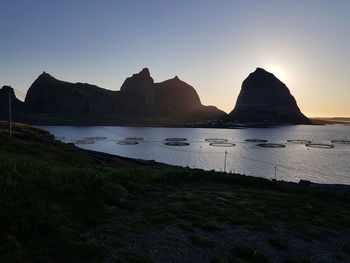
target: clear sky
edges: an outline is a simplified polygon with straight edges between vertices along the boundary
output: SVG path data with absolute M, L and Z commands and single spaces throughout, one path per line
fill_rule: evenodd
M 57 78 L 73 82 L 85 82 L 118 91 L 125 78 L 147 66 L 156 82 L 162 81 L 177 75 L 183 80 L 195 87 L 201 98 L 203 104 L 214 105 L 227 112 L 231 111 L 234 106 L 243 80 L 257 67 L 262 67 L 278 76 L 289 88 L 296 99 L 302 111 L 308 116 L 350 116 L 350 0 L 295 0 L 291 1 L 245 0 L 240 1 L 228 0 L 96 0 L 92 1 L 88 0 L 0 0 L 0 85 L 9 85 L 24 92 L 42 71 L 46 71 Z

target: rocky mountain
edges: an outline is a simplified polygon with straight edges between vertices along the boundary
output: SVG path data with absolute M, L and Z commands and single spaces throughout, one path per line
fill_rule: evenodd
M 235 107 L 228 117 L 229 120 L 244 122 L 261 122 L 290 123 L 309 123 L 308 118 L 302 114 L 294 98 L 285 84 L 272 74 L 261 68 L 258 68 L 243 81 L 240 93 L 237 99 Z
M 17 119 L 25 109 L 25 106 L 23 102 L 16 98 L 13 88 L 9 86 L 3 86 L 0 90 L 0 119 L 2 119 L 7 120 L 9 115 L 9 92 L 10 94 L 12 110 L 12 117 L 13 119 Z
M 224 117 L 227 114 L 213 106 L 203 106 L 197 93 L 193 87 L 182 81 L 178 77 L 156 84 L 150 75 L 150 71 L 146 68 L 126 79 L 119 92 L 105 89 L 86 83 L 71 83 L 59 80 L 44 72 L 38 77 L 30 87 L 21 109 L 19 119 L 26 122 L 41 124 L 89 124 L 93 125 L 104 124 L 151 124 L 204 122 Z
M 96 115 L 114 113 L 116 106 L 116 102 L 118 95 L 118 91 L 111 91 L 92 85 L 84 83 L 74 83 L 76 84 L 58 80 L 47 73 L 44 72 L 39 76 L 29 88 L 25 101 L 26 105 L 30 111 L 41 113 L 60 114 L 74 114 L 72 115 L 83 114 Z
M 23 107 L 23 102 L 16 98 L 13 88 L 9 86 L 3 86 L 0 90 L 0 110 L 5 110 L 7 111 L 9 107 L 9 94 L 10 92 L 11 103 L 14 108 L 18 109 L 22 107 Z

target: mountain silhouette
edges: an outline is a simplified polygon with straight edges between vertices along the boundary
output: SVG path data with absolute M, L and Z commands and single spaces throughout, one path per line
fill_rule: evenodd
M 271 73 L 261 68 L 258 68 L 243 81 L 240 93 L 238 97 L 234 108 L 231 112 L 228 117 L 229 120 L 244 122 L 261 122 L 290 123 L 309 123 L 309 119 L 303 114 L 301 112 L 297 104 L 295 99 L 291 94 L 287 86 Z
M 199 97 L 194 88 L 177 77 L 155 84 L 148 69 L 144 68 L 141 72 L 133 75 L 125 80 L 119 92 L 101 88 L 97 86 L 85 83 L 72 83 L 59 80 L 44 72 L 35 80 L 28 90 L 25 102 L 18 106 L 14 105 L 13 110 L 17 112 L 18 121 L 39 124 L 71 124 L 82 125 L 87 124 L 91 125 L 110 124 L 150 124 L 179 123 L 196 123 L 223 118 L 227 114 L 213 106 L 206 106 L 202 105 Z M 4 100 L 3 105 L 8 105 L 5 99 L 9 97 L 5 87 L 0 90 L 0 101 Z M 15 93 L 12 97 L 15 99 Z

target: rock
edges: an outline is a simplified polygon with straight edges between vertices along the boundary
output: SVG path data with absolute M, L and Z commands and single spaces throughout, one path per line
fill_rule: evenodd
M 155 93 L 157 109 L 158 116 L 162 118 L 182 119 L 188 121 L 197 121 L 216 120 L 224 117 L 227 114 L 213 106 L 206 106 L 202 105 L 199 97 L 195 89 L 190 85 L 183 81 L 176 75 L 174 78 L 155 84 Z
M 114 91 L 108 90 L 86 83 L 71 83 L 59 80 L 44 71 L 33 83 L 28 90 L 24 105 L 28 113 L 23 114 L 24 122 L 39 124 L 87 124 L 91 125 L 106 124 L 155 124 L 177 122 L 175 123 L 201 122 L 221 118 L 227 114 L 212 106 L 203 106 L 197 93 L 193 87 L 182 81 L 178 77 L 156 84 L 150 75 L 149 69 L 145 68 L 142 71 L 127 78 L 121 87 L 120 91 Z
M 286 123 L 309 123 L 308 118 L 302 114 L 294 98 L 291 94 L 287 86 L 271 73 L 268 72 L 261 68 L 258 68 L 243 81 L 241 90 L 234 109 L 229 115 L 229 120 L 244 122 L 263 122 Z
M 126 79 L 120 89 L 121 93 L 121 104 L 119 107 L 120 113 L 136 116 L 152 117 L 156 111 L 155 108 L 156 107 L 155 102 L 154 81 L 150 74 L 148 68 L 144 68 L 140 73 L 134 74 Z
M 9 92 L 11 95 L 11 113 L 12 121 L 17 122 L 22 120 L 20 117 L 23 113 L 25 110 L 25 105 L 21 100 L 17 99 L 14 91 L 10 86 L 3 86 L 0 90 L 0 119 L 7 120 L 8 120 L 9 116 Z
M 174 118 L 178 118 L 187 114 L 195 112 L 202 107 L 199 96 L 193 87 L 186 83 L 182 81 L 177 77 L 164 81 L 160 83 L 156 83 L 154 87 L 156 98 L 157 111 L 160 116 L 165 117 L 169 115 Z
M 0 90 L 0 110 L 3 111 L 7 111 L 8 113 L 9 105 L 9 92 L 11 95 L 11 104 L 12 108 L 14 111 L 18 110 L 22 110 L 23 106 L 23 102 L 16 98 L 16 96 L 12 87 L 8 86 L 3 86 Z
M 58 80 L 47 73 L 44 72 L 37 78 L 28 90 L 25 102 L 29 110 L 39 113 L 50 113 L 68 115 L 76 115 L 87 114 L 91 115 L 114 114 L 116 101 L 118 96 L 116 91 L 111 91 L 100 88 L 96 86 L 84 83 L 74 83 L 76 84 Z

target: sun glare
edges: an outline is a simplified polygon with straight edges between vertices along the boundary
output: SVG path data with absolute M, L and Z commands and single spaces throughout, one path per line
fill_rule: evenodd
M 279 79 L 283 82 L 283 81 L 287 81 L 287 76 L 286 72 L 282 67 L 274 65 L 270 66 L 268 66 L 267 65 L 266 70 L 272 73 Z

